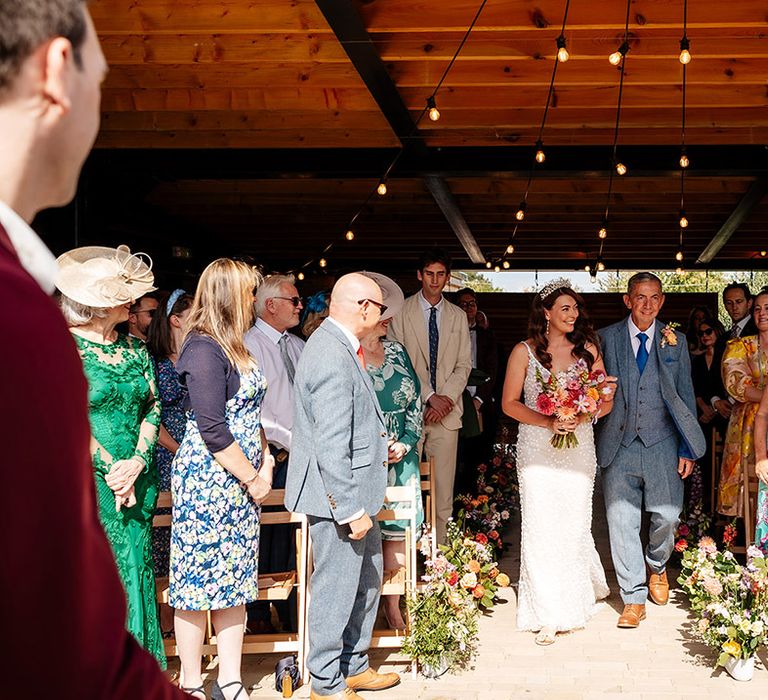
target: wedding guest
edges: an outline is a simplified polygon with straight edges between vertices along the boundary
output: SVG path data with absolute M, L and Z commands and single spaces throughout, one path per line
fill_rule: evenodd
M 743 470 L 752 470 L 755 464 L 754 427 L 755 418 L 764 388 L 768 382 L 768 361 L 764 350 L 768 345 L 768 316 L 763 308 L 768 299 L 768 291 L 763 290 L 750 302 L 760 306 L 760 314 L 753 310 L 753 321 L 757 330 L 757 335 L 741 336 L 728 341 L 722 360 L 722 380 L 727 392 L 735 402 L 726 433 L 718 494 L 717 512 L 730 517 L 740 517 L 743 512 Z
M 131 304 L 127 321 L 128 335 L 139 339 L 146 343 L 148 328 L 159 305 L 159 301 L 157 295 L 152 293 L 143 296 Z
M 470 338 L 466 315 L 443 297 L 443 291 L 450 278 L 451 260 L 447 252 L 440 248 L 432 248 L 421 256 L 416 275 L 421 285 L 421 290 L 406 300 L 401 311 L 391 322 L 387 337 L 401 343 L 406 349 L 420 381 L 425 423 L 424 434 L 424 452 L 435 461 L 435 497 L 436 517 L 435 530 L 438 544 L 442 544 L 445 540 L 447 520 L 452 516 L 459 430 L 462 426 L 463 405 L 461 399 L 472 366 Z
M 476 386 L 470 385 L 466 387 L 463 420 L 464 425 L 459 442 L 459 463 L 455 487 L 456 493 L 475 493 L 477 478 L 477 466 L 491 458 L 496 435 L 497 419 L 495 400 L 499 356 L 497 343 L 492 332 L 486 327 L 480 325 L 476 292 L 470 288 L 465 288 L 456 293 L 457 305 L 465 312 L 470 333 L 472 368 L 478 370 L 488 376 L 488 380 Z M 466 435 L 468 423 L 467 418 L 473 411 L 475 420 L 471 422 L 474 435 Z
M 60 257 L 56 285 L 61 293 L 60 305 L 81 357 L 89 386 L 89 410 L 91 429 L 91 453 L 101 522 L 112 547 L 128 600 L 127 629 L 165 668 L 165 654 L 158 620 L 151 548 L 151 530 L 158 490 L 157 472 L 153 468 L 154 452 L 160 418 L 156 381 L 148 351 L 143 342 L 116 332 L 115 325 L 125 321 L 132 298 L 154 289 L 151 267 L 123 245 L 116 249 L 92 246 L 72 250 Z
M 760 483 L 756 508 L 755 537 L 755 543 L 764 553 L 768 555 L 768 456 L 767 452 L 768 438 L 768 393 L 764 390 L 755 419 L 754 435 L 755 455 L 755 471 Z M 768 288 L 764 288 L 756 297 L 754 305 L 754 319 L 759 330 L 768 326 Z
M 696 417 L 696 406 L 690 370 L 690 360 L 684 335 L 657 319 L 665 300 L 660 279 L 650 272 L 638 272 L 631 277 L 623 300 L 629 312 L 629 317 L 599 331 L 606 370 L 619 378 L 613 411 L 598 424 L 596 436 L 597 459 L 602 471 L 612 556 L 624 606 L 617 623 L 619 628 L 637 628 L 646 615 L 646 601 L 649 597 L 656 605 L 667 605 L 669 598 L 669 584 L 666 568 L 674 546 L 674 535 L 683 505 L 685 479 L 692 473 L 695 461 L 705 453 L 706 444 Z M 650 526 L 644 546 L 642 513 L 650 512 Z
M 702 351 L 700 347 L 698 332 L 701 322 L 711 316 L 709 311 L 705 306 L 697 305 L 693 306 L 689 314 L 688 321 L 685 333 L 688 344 L 689 352 L 692 357 L 701 353 Z
M 0 327 L 12 342 L 0 342 L 0 366 L 7 368 L 0 383 L 0 406 L 14 408 L 3 412 L 3 463 L 22 467 L 5 469 L 0 505 L 7 526 L 0 531 L 0 547 L 7 562 L 23 562 L 23 576 L 18 565 L 1 567 L 0 580 L 4 628 L 13 631 L 13 643 L 5 645 L 4 660 L 10 672 L 3 679 L 2 693 L 5 697 L 26 698 L 49 694 L 64 698 L 181 700 L 185 696 L 167 682 L 157 664 L 126 629 L 125 596 L 110 547 L 98 518 L 88 424 L 88 388 L 76 347 L 57 306 L 51 300 L 57 269 L 55 259 L 29 225 L 40 210 L 67 204 L 75 194 L 79 172 L 98 131 L 100 85 L 107 67 L 86 3 L 79 0 L 28 0 L 0 3 L 0 195 Z M 40 664 L 41 630 L 56 630 L 67 636 Z
M 721 322 L 706 317 L 699 324 L 697 335 L 697 344 L 702 348 L 702 352 L 691 359 L 691 372 L 698 413 L 698 419 L 706 440 L 707 449 L 705 454 L 699 462 L 704 485 L 705 508 L 711 513 L 710 490 L 706 485 L 712 480 L 712 428 L 716 429 L 724 436 L 727 423 L 711 405 L 711 398 L 715 388 L 719 383 L 720 367 L 715 361 L 715 346 L 717 341 L 725 332 Z
M 186 416 L 183 404 L 184 392 L 179 384 L 175 366 L 184 332 L 184 325 L 194 298 L 181 289 L 175 289 L 157 309 L 147 331 L 147 347 L 151 357 L 156 378 L 161 409 L 161 418 L 154 467 L 157 471 L 159 492 L 168 492 L 171 487 L 171 465 L 175 454 L 183 438 L 186 425 Z M 170 527 L 152 527 L 152 550 L 155 575 L 159 577 L 167 577 L 169 572 L 170 542 Z M 164 637 L 171 636 L 173 623 L 172 610 L 165 604 L 160 605 L 161 627 Z M 156 509 L 156 514 L 170 513 L 170 509 Z
M 367 370 L 372 379 L 377 398 L 385 419 L 389 444 L 387 485 L 392 486 L 409 486 L 415 490 L 417 505 L 417 528 L 421 528 L 424 520 L 422 507 L 418 445 L 422 435 L 423 417 L 419 381 L 403 346 L 395 341 L 386 340 L 387 329 L 393 316 L 402 308 L 404 297 L 401 288 L 388 277 L 377 273 L 363 272 L 362 274 L 374 280 L 381 287 L 383 304 L 387 307 L 376 326 L 361 339 Z M 399 569 L 405 565 L 405 533 L 407 522 L 394 520 L 380 523 L 384 570 Z M 403 631 L 406 626 L 401 612 L 399 595 L 388 595 L 383 597 L 383 609 L 389 628 Z M 397 510 L 397 502 L 389 505 Z
M 295 377 L 294 423 L 286 489 L 286 508 L 307 514 L 313 546 L 314 569 L 308 615 L 309 647 L 307 663 L 311 676 L 310 699 L 361 700 L 356 690 L 381 690 L 399 683 L 396 673 L 379 674 L 369 667 L 368 654 L 382 582 L 381 534 L 375 518 L 385 499 L 388 448 L 385 422 L 371 382 L 364 368 L 364 352 L 359 341 L 375 327 L 385 309 L 380 286 L 358 273 L 341 276 L 332 291 L 329 316 L 310 337 L 299 362 Z
M 257 599 L 258 555 L 260 505 L 271 491 L 274 463 L 260 421 L 260 411 L 266 388 L 264 376 L 242 341 L 253 320 L 253 290 L 261 280 L 253 268 L 245 263 L 219 258 L 203 270 L 186 324 L 186 334 L 176 366 L 181 384 L 187 389 L 189 415 L 184 437 L 172 464 L 173 519 L 172 523 L 169 603 L 175 610 L 175 630 L 185 689 L 192 696 L 205 698 L 201 673 L 201 657 L 206 625 L 206 611 L 210 611 L 217 638 L 219 671 L 211 693 L 214 700 L 229 700 L 248 693 L 241 682 L 241 662 L 246 604 Z
M 245 345 L 264 374 L 268 388 L 262 404 L 261 419 L 270 451 L 275 459 L 273 488 L 284 490 L 285 486 L 293 423 L 293 384 L 297 365 L 305 343 L 297 336 L 287 331 L 298 326 L 303 305 L 292 275 L 272 275 L 264 280 L 256 292 L 254 302 L 257 319 L 245 336 Z M 296 562 L 293 541 L 295 526 L 290 524 L 269 526 L 261 532 L 259 547 L 259 571 L 265 573 L 295 570 Z M 263 601 L 248 606 L 248 625 L 250 632 L 273 633 L 269 602 Z M 287 601 L 274 601 L 278 616 L 284 627 L 294 626 L 295 597 Z
M 308 339 L 313 332 L 320 326 L 322 322 L 329 314 L 330 293 L 327 291 L 320 291 L 309 297 L 306 301 L 301 318 L 301 331 L 305 339 Z
M 732 321 L 732 327 L 719 340 L 715 347 L 715 363 L 721 367 L 721 378 L 718 382 L 711 399 L 712 406 L 725 419 L 729 419 L 733 408 L 733 401 L 729 397 L 722 380 L 722 361 L 727 342 L 732 339 L 747 336 L 757 335 L 757 329 L 752 318 L 752 309 L 753 301 L 751 292 L 747 284 L 734 282 L 726 286 L 722 293 L 723 304 Z

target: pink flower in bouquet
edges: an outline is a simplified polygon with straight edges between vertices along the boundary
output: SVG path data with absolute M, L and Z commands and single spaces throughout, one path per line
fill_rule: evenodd
M 759 558 L 763 558 L 764 556 L 762 551 L 758 547 L 754 545 L 750 545 L 747 550 L 747 559 Z
M 723 587 L 721 583 L 718 579 L 709 577 L 705 577 L 702 581 L 702 585 L 706 592 L 713 596 L 719 596 L 723 591 Z
M 537 410 L 541 413 L 548 416 L 553 415 L 555 412 L 556 406 L 554 401 L 548 394 L 540 393 L 537 398 L 536 401 Z
M 461 579 L 460 582 L 461 587 L 468 589 L 473 589 L 477 584 L 477 576 L 473 573 L 470 572 L 465 574 Z
M 687 524 L 683 523 L 681 523 L 678 528 L 678 534 L 682 537 L 687 537 L 690 531 L 690 530 Z
M 485 589 L 480 583 L 473 588 L 472 593 L 475 598 L 480 599 L 485 595 Z
M 578 412 L 575 407 L 568 405 L 564 405 L 557 409 L 557 414 L 560 419 L 564 420 L 568 420 L 572 419 L 576 417 Z
M 485 464 L 481 464 L 477 466 L 477 471 L 480 473 L 485 473 L 487 469 L 487 467 Z
M 497 467 L 500 466 L 501 462 L 501 457 L 497 455 L 492 458 L 492 464 Z
M 683 537 L 676 542 L 675 547 L 675 551 L 680 552 L 682 552 L 688 549 L 688 545 L 687 541 Z
M 700 538 L 698 545 L 699 549 L 706 554 L 714 554 L 717 552 L 717 548 L 716 544 L 712 538 L 708 536 Z

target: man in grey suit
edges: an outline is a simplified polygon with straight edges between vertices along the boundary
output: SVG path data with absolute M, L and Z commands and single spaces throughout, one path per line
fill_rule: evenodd
M 310 337 L 298 363 L 294 384 L 294 424 L 286 487 L 286 508 L 307 514 L 313 546 L 314 572 L 311 579 L 311 599 L 308 616 L 310 648 L 307 661 L 312 680 L 311 699 L 328 697 L 349 700 L 360 698 L 354 690 L 379 690 L 398 684 L 398 674 L 379 674 L 370 668 L 367 655 L 379 601 L 383 570 L 380 529 L 374 518 L 384 503 L 387 478 L 388 442 L 384 418 L 365 367 L 359 340 L 374 328 L 385 309 L 380 288 L 372 279 L 355 273 L 341 277 L 332 290 L 329 316 Z
M 664 302 L 661 280 L 651 273 L 641 271 L 630 278 L 624 302 L 631 314 L 627 319 L 599 331 L 606 370 L 619 378 L 613 411 L 598 424 L 596 438 L 597 460 L 602 469 L 604 493 L 608 519 L 612 558 L 625 607 L 618 621 L 618 627 L 636 628 L 645 617 L 645 602 L 648 596 L 658 605 L 667 604 L 669 592 L 666 565 L 674 547 L 674 534 L 683 504 L 683 480 L 692 472 L 695 460 L 705 453 L 705 439 L 697 421 L 689 358 L 685 336 L 655 320 Z M 640 537 L 643 503 L 650 514 L 649 542 L 644 553 Z

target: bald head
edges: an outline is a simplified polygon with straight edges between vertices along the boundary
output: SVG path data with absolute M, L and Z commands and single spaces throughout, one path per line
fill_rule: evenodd
M 368 277 L 357 273 L 351 273 L 341 277 L 334 286 L 331 295 L 329 315 L 347 328 L 359 338 L 367 334 L 379 321 L 381 312 L 376 303 L 380 304 L 382 300 L 382 294 L 381 289 L 377 283 Z

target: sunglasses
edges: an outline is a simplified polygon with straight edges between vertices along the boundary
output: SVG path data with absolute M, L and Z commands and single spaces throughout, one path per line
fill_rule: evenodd
M 272 297 L 272 299 L 280 299 L 288 301 L 295 307 L 301 306 L 302 301 L 301 297 L 296 296 L 290 297 L 284 297 L 279 296 L 275 297 Z
M 357 302 L 360 306 L 367 302 L 377 307 L 380 311 L 380 315 L 383 315 L 386 311 L 388 307 L 385 305 L 371 299 L 365 298 L 367 299 L 358 300 Z
M 704 329 L 699 331 L 698 333 L 698 337 L 701 338 L 715 333 L 715 330 L 711 328 L 707 328 L 709 329 Z

